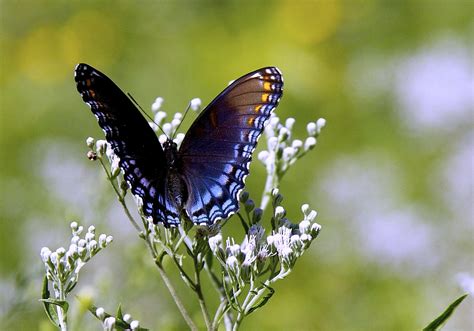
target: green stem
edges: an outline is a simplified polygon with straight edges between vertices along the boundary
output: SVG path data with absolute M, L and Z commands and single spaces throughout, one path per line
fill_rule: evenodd
M 196 331 L 198 330 L 197 326 L 194 323 L 189 314 L 185 308 L 171 282 L 168 276 L 160 263 L 155 258 L 155 264 L 157 267 L 161 277 L 163 280 L 175 302 L 180 312 L 187 324 L 191 330 Z
M 206 326 L 209 331 L 213 331 L 214 330 L 213 325 L 211 322 L 208 310 L 205 301 L 202 291 L 201 284 L 200 272 L 199 267 L 199 263 L 197 255 L 194 255 L 194 259 L 195 279 L 195 291 L 198 297 L 198 299 L 200 306 L 204 319 Z

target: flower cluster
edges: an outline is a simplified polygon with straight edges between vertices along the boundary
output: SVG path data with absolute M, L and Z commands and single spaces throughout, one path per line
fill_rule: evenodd
M 72 222 L 70 225 L 72 232 L 72 236 L 69 247 L 67 251 L 63 246 L 52 252 L 47 246 L 42 248 L 40 254 L 46 269 L 46 276 L 42 299 L 45 305 L 46 310 L 49 316 L 56 324 L 62 328 L 65 323 L 68 304 L 65 303 L 67 296 L 77 284 L 80 271 L 85 264 L 95 255 L 112 242 L 113 237 L 105 234 L 100 234 L 97 239 L 96 232 L 94 225 L 89 227 L 83 238 L 80 237 L 84 229 L 83 226 L 79 226 L 77 222 Z M 53 291 L 53 297 L 50 296 L 48 282 L 52 283 Z
M 262 295 L 264 290 L 272 283 L 279 279 L 283 279 L 292 269 L 296 261 L 307 249 L 320 232 L 321 226 L 314 222 L 317 213 L 306 204 L 302 205 L 303 219 L 299 224 L 293 224 L 285 217 L 286 211 L 281 205 L 282 197 L 277 189 L 273 189 L 272 194 L 274 207 L 273 216 L 274 229 L 266 237 L 266 231 L 260 223 L 255 223 L 250 226 L 241 244 L 237 244 L 234 238 L 228 236 L 224 246 L 222 234 L 219 233 L 209 238 L 209 247 L 219 262 L 224 274 L 224 282 L 231 286 L 224 286 L 227 297 L 236 298 L 242 295 L 254 298 L 242 300 L 248 304 L 242 308 L 243 313 L 249 311 L 251 303 L 256 302 L 255 293 Z M 266 280 L 261 286 L 254 287 L 254 280 L 265 276 Z M 246 284 L 251 284 L 248 292 L 242 290 Z M 261 208 L 254 208 L 254 213 L 257 209 L 257 214 L 261 216 Z M 243 204 L 248 208 L 250 199 Z
M 52 252 L 48 247 L 43 247 L 40 254 L 46 268 L 46 275 L 48 280 L 52 282 L 55 295 L 58 298 L 62 289 L 68 294 L 76 284 L 78 280 L 79 273 L 82 267 L 95 255 L 109 244 L 114 238 L 105 234 L 101 234 L 96 239 L 95 226 L 90 226 L 83 239 L 79 237 L 83 231 L 83 226 L 79 226 L 76 221 L 70 224 L 72 232 L 71 244 L 67 250 L 61 247 Z
M 176 112 L 173 116 L 172 120 L 169 122 L 166 121 L 167 113 L 161 110 L 164 99 L 161 97 L 157 97 L 153 104 L 151 108 L 154 115 L 153 121 L 149 122 L 149 124 L 155 132 L 159 132 L 161 127 L 164 133 L 159 135 L 159 139 L 160 143 L 164 143 L 168 137 L 172 137 L 176 134 L 174 141 L 179 147 L 185 135 L 182 133 L 175 134 L 177 130 L 181 124 L 184 118 L 182 112 Z M 201 100 L 198 98 L 194 98 L 189 102 L 188 109 L 191 109 L 196 112 L 201 109 Z
M 325 119 L 321 118 L 314 122 L 307 123 L 307 130 L 308 136 L 304 142 L 299 139 L 293 139 L 292 133 L 295 122 L 294 118 L 287 118 L 284 124 L 280 122 L 280 118 L 273 113 L 265 129 L 265 133 L 267 138 L 267 150 L 263 150 L 258 154 L 258 158 L 266 167 L 268 173 L 275 173 L 282 174 L 287 171 L 288 167 L 314 147 L 317 141 L 316 140 L 326 123 Z
M 109 314 L 101 307 L 95 308 L 97 307 L 92 307 L 91 312 L 102 322 L 102 326 L 104 331 L 122 330 L 129 330 L 134 331 L 145 330 L 140 327 L 140 323 L 138 320 L 134 320 L 131 315 L 127 313 L 122 315 L 121 309 L 119 306 L 119 310 L 117 316 L 113 316 Z

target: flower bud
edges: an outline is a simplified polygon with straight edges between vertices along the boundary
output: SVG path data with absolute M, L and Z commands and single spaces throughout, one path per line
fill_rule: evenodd
M 154 122 L 159 125 L 161 125 L 162 122 L 167 116 L 166 112 L 162 111 L 158 111 L 155 116 L 154 118 Z
M 306 138 L 304 145 L 305 152 L 313 148 L 316 144 L 316 138 L 315 138 L 311 136 L 311 137 Z
M 95 142 L 94 138 L 90 137 L 89 136 L 86 140 L 86 144 L 91 150 L 93 147 Z
M 165 100 L 161 97 L 157 97 L 153 103 L 151 107 L 152 111 L 156 114 L 160 108 L 161 108 L 164 101 Z
M 100 307 L 99 306 L 96 310 L 95 314 L 99 319 L 103 320 L 105 316 L 105 312 L 104 308 Z
M 317 120 L 316 124 L 318 133 L 320 132 L 322 128 L 326 125 L 326 120 L 323 118 L 321 118 Z
M 314 137 L 316 135 L 317 131 L 317 127 L 316 123 L 312 122 L 309 122 L 306 128 L 309 136 Z
M 130 326 L 132 330 L 135 330 L 139 328 L 139 321 L 137 320 L 132 320 L 134 321 L 130 322 Z
M 295 122 L 295 119 L 291 117 L 289 118 L 287 118 L 285 122 L 285 126 L 288 130 L 292 130 L 293 126 Z
M 241 191 L 239 198 L 239 200 L 241 203 L 245 203 L 248 199 L 249 197 L 249 193 L 246 191 Z
M 245 209 L 247 213 L 249 213 L 255 208 L 255 204 L 253 200 L 251 199 L 250 199 L 245 202 Z
M 304 220 L 299 223 L 299 229 L 300 233 L 305 234 L 303 233 L 308 233 L 310 229 L 311 225 L 311 224 L 308 220 Z
M 258 159 L 264 164 L 265 164 L 269 156 L 269 152 L 266 150 L 264 150 L 258 153 Z
M 275 208 L 274 215 L 277 220 L 279 220 L 284 217 L 286 213 L 285 209 L 281 206 L 278 206 Z
M 128 314 L 124 314 L 122 319 L 127 323 L 129 323 L 133 320 L 132 319 L 131 315 L 127 313 Z
M 190 102 L 190 108 L 194 111 L 198 111 L 201 107 L 202 102 L 200 98 L 193 98 Z

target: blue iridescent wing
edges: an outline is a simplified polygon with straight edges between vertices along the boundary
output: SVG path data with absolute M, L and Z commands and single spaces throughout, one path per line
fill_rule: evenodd
M 167 226 L 179 223 L 179 214 L 168 194 L 166 179 L 167 170 L 165 156 L 161 145 L 156 135 L 140 112 L 126 95 L 105 75 L 87 64 L 77 64 L 75 71 L 75 79 L 77 88 L 85 103 L 89 105 L 113 150 L 120 159 L 119 165 L 124 172 L 124 176 L 131 188 L 132 193 L 143 200 L 143 213 L 147 216 L 152 218 L 154 222 L 162 222 Z
M 274 67 L 267 67 L 252 72 L 236 80 L 214 99 L 202 112 L 189 129 L 182 143 L 179 151 L 182 162 L 182 172 L 188 188 L 188 200 L 185 208 L 189 218 L 196 224 L 213 224 L 218 220 L 227 218 L 239 209 L 238 195 L 244 187 L 244 181 L 249 172 L 250 161 L 258 140 L 262 133 L 266 122 L 277 105 L 282 95 L 283 81 L 280 71 Z

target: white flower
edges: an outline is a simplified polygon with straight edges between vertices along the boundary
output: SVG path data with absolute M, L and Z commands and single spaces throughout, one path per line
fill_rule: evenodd
M 153 103 L 151 107 L 152 111 L 155 113 L 161 108 L 164 101 L 165 100 L 161 97 L 157 97 Z
M 229 256 L 226 261 L 226 265 L 227 265 L 229 269 L 236 270 L 238 269 L 239 265 L 237 258 L 234 256 Z
M 194 111 L 196 111 L 200 109 L 202 103 L 200 98 L 193 98 L 190 102 L 190 108 Z
M 74 231 L 78 229 L 78 223 L 74 221 L 70 223 L 70 228 Z
M 103 323 L 105 331 L 106 330 L 113 330 L 116 320 L 114 317 L 110 316 L 105 319 Z
M 86 145 L 90 148 L 92 149 L 94 145 L 95 140 L 93 139 L 95 138 L 89 137 L 86 140 Z
M 318 134 L 320 132 L 322 128 L 326 125 L 326 120 L 323 118 L 319 118 L 321 119 L 318 119 L 316 123 L 317 127 Z
M 124 314 L 123 317 L 123 321 L 127 322 L 125 323 L 129 323 L 133 320 L 132 319 L 131 315 L 127 313 L 128 314 Z
M 222 235 L 223 234 L 219 233 L 217 235 L 210 237 L 209 238 L 208 242 L 212 252 L 216 252 L 218 250 L 222 243 Z
M 281 206 L 277 206 L 275 209 L 274 216 L 275 214 L 275 218 L 279 220 L 280 219 L 284 217 L 286 213 L 285 209 Z
M 268 150 L 271 151 L 277 150 L 276 149 L 278 145 L 278 138 L 276 137 L 270 137 L 267 141 L 268 146 Z
M 311 136 L 311 137 L 306 138 L 304 145 L 304 149 L 306 150 L 309 150 L 313 148 L 316 144 L 316 138 L 315 138 Z
M 51 250 L 47 247 L 43 247 L 41 250 L 40 255 L 42 259 L 42 260 L 45 264 L 48 260 L 49 261 L 51 254 Z
M 162 111 L 158 111 L 155 116 L 154 118 L 154 122 L 158 124 L 162 124 L 160 123 L 165 119 L 167 115 L 166 112 Z
M 107 244 L 111 243 L 113 240 L 113 238 L 110 234 L 108 237 L 107 235 L 106 242 Z
M 163 124 L 162 128 L 166 136 L 171 137 L 172 135 L 172 129 L 173 129 L 171 124 L 170 123 L 167 123 Z
M 96 150 L 97 154 L 102 155 L 106 152 L 107 148 L 107 141 L 103 140 L 98 140 L 96 143 Z
M 104 308 L 100 307 L 99 306 L 96 310 L 95 314 L 99 319 L 103 320 L 103 319 L 105 316 L 105 312 Z
M 295 122 L 295 119 L 291 117 L 289 118 L 287 118 L 285 122 L 285 127 L 289 130 L 291 130 L 292 129 Z
M 311 224 L 308 220 L 304 220 L 299 223 L 299 230 L 301 234 L 307 233 L 311 226 Z
M 267 159 L 268 159 L 269 155 L 269 152 L 266 150 L 264 150 L 258 153 L 258 158 L 261 162 L 265 164 Z
M 296 150 L 292 147 L 285 147 L 283 151 L 283 158 L 285 161 L 289 161 L 294 155 L 295 153 L 296 155 Z
M 309 122 L 307 125 L 306 130 L 307 128 L 308 135 L 312 137 L 316 135 L 317 131 L 317 127 L 316 123 L 312 122 Z
M 303 146 L 303 142 L 301 140 L 297 139 L 295 139 L 294 141 L 293 139 L 292 146 L 293 148 L 297 150 L 301 148 Z
M 181 123 L 181 120 L 175 118 L 175 120 L 174 118 L 171 122 L 171 125 L 174 131 L 175 130 L 176 130 Z
M 137 320 L 132 320 L 134 321 L 130 322 L 130 326 L 132 330 L 135 330 L 139 328 L 139 321 Z

